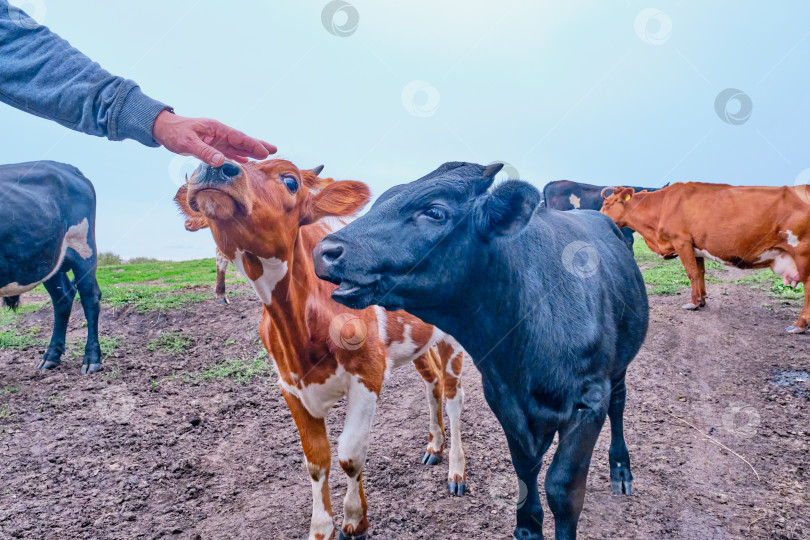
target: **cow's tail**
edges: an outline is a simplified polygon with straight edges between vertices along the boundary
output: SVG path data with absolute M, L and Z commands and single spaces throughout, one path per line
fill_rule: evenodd
M 19 307 L 20 303 L 20 295 L 15 295 L 17 296 L 13 296 L 3 297 L 2 299 L 5 306 L 13 310 L 15 310 Z

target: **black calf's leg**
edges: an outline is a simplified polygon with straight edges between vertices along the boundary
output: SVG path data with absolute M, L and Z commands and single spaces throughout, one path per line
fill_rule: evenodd
M 43 283 L 52 300 L 54 311 L 54 324 L 52 336 L 43 358 L 38 366 L 39 369 L 53 369 L 61 363 L 61 357 L 65 350 L 66 332 L 76 292 L 75 288 L 65 272 L 60 271 Z
M 553 432 L 543 440 L 541 451 L 538 456 L 530 456 L 525 453 L 519 443 L 507 436 L 512 460 L 518 479 L 517 524 L 513 537 L 518 540 L 543 540 L 542 525 L 544 515 L 540 500 L 538 486 L 538 476 L 541 469 L 543 456 L 553 440 Z
M 583 505 L 586 489 L 586 481 L 592 453 L 606 415 L 605 406 L 600 409 L 587 407 L 576 411 L 569 426 L 560 431 L 559 445 L 545 479 L 545 486 L 548 502 L 555 519 L 555 540 L 574 540 L 576 536 L 576 528 Z
M 76 284 L 81 298 L 82 305 L 87 323 L 88 334 L 82 366 L 82 374 L 98 372 L 101 368 L 101 352 L 98 337 L 98 323 L 101 294 L 96 278 L 95 258 L 88 260 L 84 268 L 74 270 L 77 280 Z
M 625 441 L 623 431 L 623 418 L 626 396 L 625 376 L 623 372 L 619 381 L 614 381 L 608 413 L 610 419 L 611 433 L 611 443 L 609 451 L 610 478 L 611 488 L 614 493 L 632 495 L 632 481 L 633 477 L 631 473 L 629 453 Z

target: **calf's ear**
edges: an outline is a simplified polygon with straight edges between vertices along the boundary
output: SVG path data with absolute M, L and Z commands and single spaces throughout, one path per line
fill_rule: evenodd
M 347 216 L 355 213 L 368 203 L 370 196 L 370 191 L 367 185 L 361 182 L 347 180 L 335 182 L 325 185 L 319 193 L 310 195 L 300 220 L 301 225 L 312 223 L 324 217 L 331 216 Z
M 174 198 L 175 203 L 177 204 L 182 214 L 186 216 L 185 227 L 187 231 L 196 231 L 208 227 L 208 224 L 206 219 L 202 213 L 193 210 L 188 203 L 188 185 L 184 183 L 178 190 Z
M 529 222 L 541 200 L 541 196 L 538 190 L 532 185 L 522 181 L 508 180 L 498 186 L 491 192 L 480 197 L 473 214 L 477 230 L 486 238 L 514 235 L 523 230 Z
M 622 187 L 617 189 L 614 193 L 618 195 L 619 201 L 624 202 L 628 200 L 633 196 L 635 192 L 634 188 L 630 187 Z

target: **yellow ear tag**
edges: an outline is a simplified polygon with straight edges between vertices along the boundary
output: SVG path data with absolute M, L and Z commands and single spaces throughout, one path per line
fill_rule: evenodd
M 625 201 L 627 201 L 631 199 L 631 195 L 627 195 L 625 198 Z

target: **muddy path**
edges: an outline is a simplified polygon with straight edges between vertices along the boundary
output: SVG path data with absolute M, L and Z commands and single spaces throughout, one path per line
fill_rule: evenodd
M 272 375 L 257 375 L 245 383 L 210 368 L 226 359 L 255 359 L 261 348 L 256 339 L 260 305 L 250 293 L 234 297 L 228 307 L 206 300 L 187 311 L 141 314 L 104 308 L 101 334 L 120 339 L 100 376 L 80 376 L 80 356 L 67 356 L 61 369 L 42 374 L 34 369 L 45 347 L 0 351 L 0 441 L 0 538 L 256 538 L 305 538 L 310 516 L 311 492 L 295 428 Z M 810 381 L 810 336 L 790 336 L 782 332 L 799 310 L 741 284 L 709 284 L 709 308 L 697 313 L 682 311 L 685 295 L 651 297 L 652 327 L 642 352 L 629 369 L 626 433 L 635 479 L 632 497 L 614 496 L 609 490 L 607 457 L 609 436 L 606 427 L 594 453 L 579 538 L 810 539 Z M 476 369 L 465 366 L 466 405 L 462 421 L 470 493 L 459 499 L 445 493 L 445 464 L 428 468 L 419 464 L 427 438 L 427 411 L 419 376 L 409 368 L 398 369 L 386 384 L 376 418 L 365 477 L 372 537 L 384 539 L 444 538 L 511 539 L 517 490 L 501 428 L 484 402 Z M 147 350 L 150 343 L 168 330 L 188 338 L 181 350 Z M 334 509 L 339 516 L 345 485 L 333 448 L 331 483 Z M 40 326 L 49 332 L 51 312 L 49 307 L 24 316 L 22 327 Z M 340 402 L 329 421 L 330 438 L 335 443 L 344 412 Z M 83 339 L 81 311 L 75 310 L 69 337 Z M 553 538 L 553 523 L 547 514 L 546 536 Z

